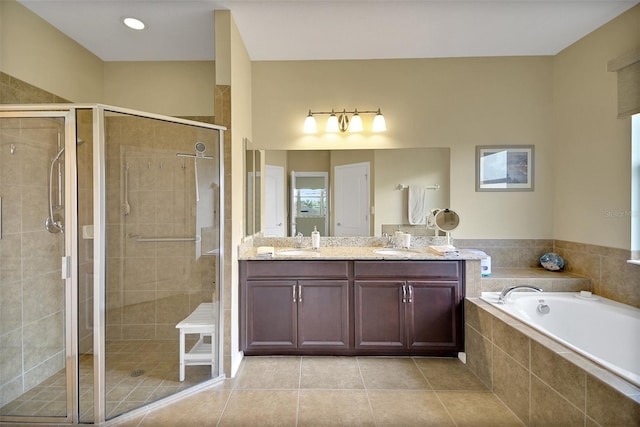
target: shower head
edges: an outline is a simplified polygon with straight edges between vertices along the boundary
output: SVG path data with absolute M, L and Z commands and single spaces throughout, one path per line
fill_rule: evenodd
M 200 154 L 203 154 L 206 150 L 206 145 L 202 142 L 196 142 L 195 147 L 196 152 Z

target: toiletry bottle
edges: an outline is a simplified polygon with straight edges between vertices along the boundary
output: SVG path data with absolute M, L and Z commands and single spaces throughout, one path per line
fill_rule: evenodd
M 316 226 L 314 226 L 314 229 L 311 234 L 312 242 L 312 249 L 319 249 L 320 245 L 320 234 L 317 230 Z
M 402 245 L 402 237 L 404 233 L 404 232 L 401 231 L 400 226 L 398 226 L 398 230 L 394 233 L 394 247 L 401 247 Z
M 401 236 L 402 238 L 402 247 L 406 249 L 409 249 L 410 247 L 411 236 L 409 233 L 405 233 Z

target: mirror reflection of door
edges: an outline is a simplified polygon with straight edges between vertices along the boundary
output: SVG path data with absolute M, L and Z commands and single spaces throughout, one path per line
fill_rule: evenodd
M 292 171 L 290 184 L 291 206 L 291 236 L 301 233 L 305 236 L 310 236 L 315 227 L 321 236 L 328 236 L 328 172 L 298 172 Z
M 286 233 L 285 218 L 285 206 L 286 202 L 284 192 L 284 179 L 285 175 L 283 166 L 265 165 L 265 172 L 264 181 L 265 189 L 264 212 L 264 237 L 285 237 Z
M 369 199 L 370 189 L 369 172 L 370 166 L 369 162 L 358 163 L 339 166 L 334 167 L 334 236 L 366 236 L 370 235 L 370 228 Z

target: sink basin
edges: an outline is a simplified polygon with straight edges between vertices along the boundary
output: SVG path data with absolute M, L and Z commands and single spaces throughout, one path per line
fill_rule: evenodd
M 297 256 L 312 257 L 316 257 L 320 255 L 319 251 L 315 250 L 307 249 L 287 249 L 285 250 L 281 250 L 276 252 L 275 256 Z
M 416 252 L 409 250 L 399 249 L 385 248 L 383 249 L 377 249 L 373 251 L 375 253 L 381 255 L 393 256 L 404 257 L 408 257 L 413 255 L 417 253 Z

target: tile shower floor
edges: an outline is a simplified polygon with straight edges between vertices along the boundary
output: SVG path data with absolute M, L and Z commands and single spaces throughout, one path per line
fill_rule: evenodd
M 472 426 L 523 426 L 516 416 L 457 359 L 423 358 L 360 357 L 245 357 L 237 376 L 156 410 L 118 424 L 125 427 L 222 426 L 397 426 Z
M 179 382 L 179 354 L 177 341 L 120 341 L 108 342 L 106 346 L 106 410 L 108 419 L 177 392 L 211 378 L 211 368 L 204 366 L 192 366 L 187 368 L 185 382 Z M 0 409 L 0 414 L 6 416 L 63 416 L 66 410 L 65 403 L 65 388 L 66 380 L 64 371 L 60 371 Z M 83 355 L 79 357 L 80 411 L 81 422 L 91 422 L 93 418 L 93 355 Z

